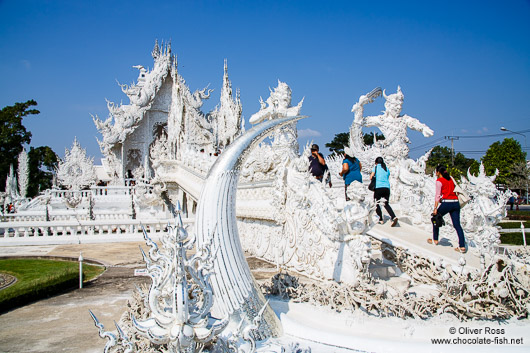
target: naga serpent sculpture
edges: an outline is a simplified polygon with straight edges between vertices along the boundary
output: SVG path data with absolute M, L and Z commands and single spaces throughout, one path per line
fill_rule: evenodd
M 222 153 L 209 171 L 198 202 L 195 227 L 198 246 L 210 241 L 213 235 L 212 249 L 215 254 L 213 273 L 210 278 L 211 284 L 214 294 L 214 304 L 212 313 L 218 317 L 230 317 L 229 326 L 235 327 L 243 321 L 250 323 L 257 317 L 261 309 L 266 306 L 261 322 L 258 339 L 282 335 L 281 325 L 276 315 L 267 303 L 256 282 L 245 259 L 238 232 L 235 207 L 238 179 L 242 164 L 252 149 L 260 143 L 275 129 L 304 118 L 301 115 L 269 120 L 255 126 L 237 139 Z

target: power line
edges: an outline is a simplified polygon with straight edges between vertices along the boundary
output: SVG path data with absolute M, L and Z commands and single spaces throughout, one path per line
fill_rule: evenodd
M 413 151 L 424 148 L 429 148 L 439 144 L 442 145 L 440 142 L 446 139 L 457 140 L 457 139 L 476 138 L 485 138 L 503 136 L 510 135 L 514 133 L 514 132 L 519 133 L 525 133 L 530 132 L 530 129 L 523 130 L 505 133 L 491 134 L 487 135 L 469 136 L 460 135 L 462 136 L 445 136 L 433 141 L 428 142 L 421 145 L 410 148 L 410 151 Z M 459 151 L 459 153 L 484 153 L 487 151 Z M 521 147 L 522 150 L 529 150 L 529 147 Z
M 421 148 L 433 146 L 437 145 L 438 143 L 446 139 L 444 138 L 446 137 L 442 137 L 438 139 L 437 140 L 431 141 L 421 145 L 417 146 L 414 147 L 409 150 L 411 151 L 416 150 Z
M 496 137 L 500 136 L 513 135 L 513 132 L 508 132 L 506 133 L 501 133 L 485 135 L 469 136 L 454 136 L 452 137 L 465 138 L 483 138 Z M 513 131 L 516 133 L 525 133 L 530 132 L 530 129 L 526 129 L 526 130 L 517 131 Z

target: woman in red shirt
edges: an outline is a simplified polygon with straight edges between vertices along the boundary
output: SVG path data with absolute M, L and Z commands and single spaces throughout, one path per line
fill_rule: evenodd
M 455 185 L 452 179 L 444 166 L 437 166 L 436 171 L 436 175 L 438 178 L 436 181 L 436 191 L 433 215 L 439 214 L 442 216 L 449 213 L 454 227 L 457 233 L 459 240 L 459 247 L 455 248 L 455 251 L 466 253 L 465 237 L 460 222 L 460 205 L 458 199 L 458 197 L 454 191 Z M 439 229 L 440 228 L 433 225 L 433 239 L 428 239 L 428 243 L 438 245 Z

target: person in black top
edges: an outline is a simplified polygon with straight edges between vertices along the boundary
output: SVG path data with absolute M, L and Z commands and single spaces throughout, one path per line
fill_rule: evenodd
M 328 168 L 325 161 L 324 157 L 319 151 L 319 147 L 316 143 L 311 146 L 311 156 L 309 156 L 309 163 L 310 161 L 309 169 L 310 173 L 319 181 L 323 181 L 323 177 L 325 172 Z

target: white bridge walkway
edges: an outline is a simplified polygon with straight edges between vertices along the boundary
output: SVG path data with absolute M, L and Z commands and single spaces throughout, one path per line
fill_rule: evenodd
M 145 221 L 138 220 L 78 221 L 69 221 L 45 222 L 12 222 L 4 223 L 0 229 L 0 246 L 70 244 L 130 241 L 139 241 L 143 240 L 142 225 L 151 237 L 156 240 L 165 229 L 168 221 L 155 220 Z M 427 239 L 432 237 L 431 233 L 408 224 L 402 221 L 395 227 L 390 226 L 388 218 L 384 225 L 376 225 L 367 233 L 372 237 L 394 246 L 409 250 L 413 253 L 428 258 L 443 258 L 445 262 L 453 266 L 459 266 L 459 260 L 462 256 L 466 262 L 466 267 L 480 269 L 480 259 L 472 251 L 462 254 L 453 250 L 457 245 L 442 237 L 439 245 L 428 244 Z M 185 224 L 191 225 L 195 222 L 191 217 L 183 220 Z
M 440 241 L 438 245 L 431 244 L 427 243 L 427 239 L 432 238 L 432 233 L 418 228 L 401 221 L 400 221 L 396 227 L 391 227 L 391 223 L 387 218 L 386 224 L 374 226 L 367 234 L 381 241 L 394 246 L 409 250 L 411 252 L 426 258 L 443 258 L 445 262 L 455 268 L 459 266 L 459 260 L 463 257 L 466 263 L 465 266 L 476 269 L 480 269 L 480 258 L 469 249 L 467 253 L 463 254 L 453 249 L 459 245 L 440 235 Z

